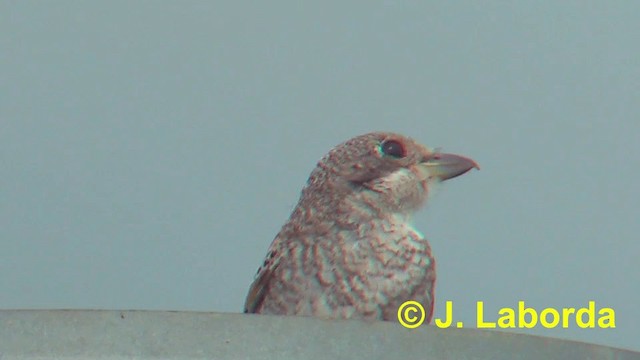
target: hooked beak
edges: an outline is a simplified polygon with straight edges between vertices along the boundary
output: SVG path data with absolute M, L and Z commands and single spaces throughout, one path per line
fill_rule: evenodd
M 415 167 L 421 177 L 425 180 L 429 178 L 435 178 L 444 181 L 461 175 L 469 171 L 474 168 L 480 169 L 477 163 L 471 159 L 459 155 L 443 153 L 436 153 L 425 162 L 420 163 Z

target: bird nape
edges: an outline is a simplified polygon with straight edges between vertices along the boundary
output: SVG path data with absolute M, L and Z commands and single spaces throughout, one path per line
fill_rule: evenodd
M 462 156 L 433 151 L 409 138 L 395 133 L 375 132 L 355 137 L 331 149 L 319 162 L 312 172 L 290 217 L 275 237 L 247 295 L 244 312 L 251 313 L 308 316 L 327 318 L 396 320 L 399 306 L 409 300 L 419 301 L 426 310 L 426 322 L 430 323 L 433 313 L 436 267 L 429 243 L 411 224 L 411 215 L 425 204 L 432 184 L 459 176 L 478 166 L 475 161 Z

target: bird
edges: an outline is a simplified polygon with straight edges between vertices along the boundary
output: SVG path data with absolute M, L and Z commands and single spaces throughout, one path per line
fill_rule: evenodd
M 317 317 L 327 319 L 355 319 L 392 321 L 397 318 L 398 307 L 407 300 L 418 301 L 425 308 L 427 325 L 431 321 L 435 299 L 436 264 L 429 242 L 412 224 L 412 215 L 424 206 L 433 184 L 459 176 L 479 166 L 475 161 L 464 156 L 439 152 L 422 145 L 409 137 L 391 132 L 371 132 L 350 139 L 336 146 L 320 159 L 311 173 L 289 218 L 275 237 L 250 287 L 244 306 L 244 313 Z

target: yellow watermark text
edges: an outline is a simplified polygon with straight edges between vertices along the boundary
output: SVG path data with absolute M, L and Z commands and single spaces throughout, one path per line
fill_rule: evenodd
M 540 310 L 527 306 L 524 301 L 518 301 L 517 307 L 503 307 L 497 312 L 497 316 L 486 316 L 483 301 L 476 301 L 476 328 L 499 328 L 503 329 L 516 328 L 532 328 L 539 326 L 546 328 L 567 328 L 575 326 L 581 328 L 615 328 L 615 311 L 608 307 L 597 308 L 595 301 L 588 301 L 586 307 L 569 307 L 557 309 L 549 307 Z M 423 324 L 426 316 L 423 305 L 415 301 L 407 301 L 398 308 L 398 319 L 401 325 L 407 328 L 415 328 Z M 454 322 L 453 301 L 445 301 L 445 318 L 435 318 L 434 324 L 439 328 L 456 327 L 460 328 L 465 326 L 461 321 Z

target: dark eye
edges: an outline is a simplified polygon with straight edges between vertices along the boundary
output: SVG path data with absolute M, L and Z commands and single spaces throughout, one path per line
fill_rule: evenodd
M 390 140 L 382 142 L 381 147 L 383 154 L 391 156 L 397 158 L 402 158 L 406 156 L 405 150 L 403 145 L 399 142 L 395 140 Z

